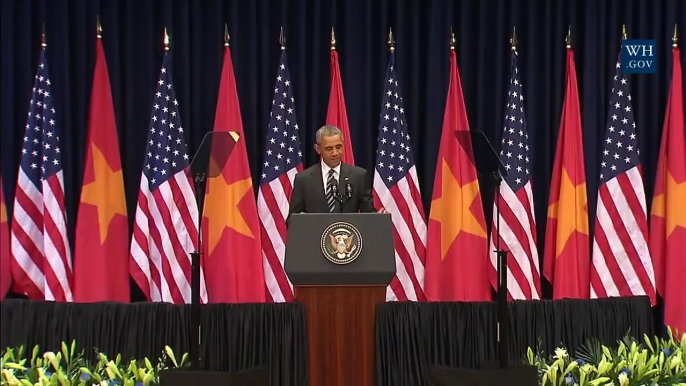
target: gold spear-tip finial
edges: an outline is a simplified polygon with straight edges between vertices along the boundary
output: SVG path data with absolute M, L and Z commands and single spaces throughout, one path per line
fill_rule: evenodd
M 96 35 L 98 39 L 101 39 L 102 37 L 102 28 L 99 17 L 99 13 L 96 18 Z
M 225 22 L 224 37 L 224 45 L 227 47 L 229 47 L 229 41 L 230 39 L 228 27 L 226 23 Z
M 170 40 L 169 36 L 167 32 L 167 28 L 165 26 L 164 31 L 164 41 L 165 51 L 167 51 L 169 50 Z
M 513 29 L 513 33 L 510 39 L 511 48 L 512 50 L 516 50 L 517 41 L 516 32 L 516 26 L 514 26 Z
M 394 41 L 393 37 L 392 28 L 389 27 L 389 38 L 388 43 L 389 47 L 389 51 L 394 51 Z
M 565 40 L 566 40 L 566 47 L 567 49 L 571 49 L 572 45 L 571 29 L 571 25 L 569 25 L 568 29 L 568 33 Z
M 41 41 L 41 45 L 42 47 L 46 47 L 47 45 L 46 41 L 45 24 L 42 25 Z
M 330 45 L 331 50 L 335 50 L 336 48 L 336 40 L 335 35 L 334 28 L 332 25 L 331 34 L 331 42 L 330 40 L 331 47 Z
M 453 31 L 453 27 L 451 25 L 450 34 L 450 44 L 449 42 L 450 50 L 453 51 L 454 51 L 456 42 L 455 35 Z
M 625 24 L 623 24 L 622 29 L 622 39 L 625 40 L 627 39 L 626 27 Z
M 282 26 L 280 30 L 280 34 L 279 41 L 281 46 L 281 50 L 285 50 L 286 40 L 285 36 L 284 35 L 283 28 Z
M 679 47 L 678 46 L 677 26 L 677 25 L 675 22 L 674 34 L 672 39 L 673 43 L 672 46 L 675 48 Z

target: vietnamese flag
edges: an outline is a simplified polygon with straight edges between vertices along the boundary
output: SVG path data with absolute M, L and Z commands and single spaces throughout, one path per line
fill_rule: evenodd
M 203 243 L 204 263 L 209 303 L 253 303 L 266 301 L 258 215 L 244 137 L 244 133 L 230 50 L 227 42 L 223 57 L 224 61 L 215 116 L 214 132 L 225 131 L 237 133 L 239 138 L 219 175 L 208 179 L 203 217 Z
M 425 278 L 425 291 L 428 301 L 491 301 L 491 293 L 488 271 L 489 264 L 487 232 L 480 191 L 476 170 L 470 154 L 466 153 L 463 146 L 471 152 L 471 141 L 467 134 L 465 143 L 459 144 L 456 133 L 470 131 L 464 103 L 459 73 L 457 68 L 455 51 L 451 49 L 451 74 L 432 197 L 428 228 L 427 251 Z
M 328 125 L 335 126 L 341 130 L 344 138 L 344 151 L 342 157 L 342 162 L 354 165 L 354 159 L 346 108 L 340 72 L 337 52 L 335 48 L 335 38 L 332 29 L 331 56 L 331 88 L 326 123 Z
M 679 331 L 680 335 L 686 333 L 686 287 L 683 282 L 686 271 L 686 255 L 684 251 L 683 243 L 686 238 L 686 189 L 686 139 L 684 119 L 682 73 L 679 49 L 675 46 L 672 52 L 672 80 L 663 129 L 651 213 L 650 247 L 656 273 L 656 282 L 658 291 L 663 298 L 665 306 L 665 325 Z
M 7 209 L 5 203 L 5 201 L 1 175 L 0 178 L 0 301 L 6 296 L 11 284 L 10 247 L 10 242 L 9 238 L 10 236 Z
M 129 238 L 127 212 L 116 124 L 105 54 L 100 36 L 97 37 L 96 58 L 90 106 L 86 150 L 85 169 L 76 226 L 73 285 L 75 302 L 96 302 L 107 301 L 130 302 L 129 286 L 128 249 Z
M 590 295 L 590 266 L 589 223 L 587 209 L 587 196 L 581 120 L 573 49 L 567 48 L 566 94 L 562 113 L 552 178 L 547 220 L 544 257 L 544 275 L 553 286 L 553 299 L 574 298 L 588 299 Z

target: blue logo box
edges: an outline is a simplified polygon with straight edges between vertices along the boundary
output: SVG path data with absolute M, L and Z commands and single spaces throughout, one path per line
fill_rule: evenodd
M 629 74 L 655 74 L 657 68 L 656 57 L 657 53 L 655 40 L 627 40 L 623 40 L 621 55 L 622 72 Z

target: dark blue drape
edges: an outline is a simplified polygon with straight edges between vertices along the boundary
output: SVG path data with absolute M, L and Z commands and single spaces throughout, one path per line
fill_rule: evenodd
M 252 175 L 257 187 L 278 58 L 280 26 L 284 28 L 304 156 L 309 165 L 317 160 L 312 145 L 315 130 L 325 122 L 330 82 L 329 42 L 331 27 L 335 27 L 354 152 L 358 165 L 373 169 L 387 53 L 388 30 L 393 27 L 396 44 L 397 66 L 425 207 L 428 212 L 449 77 L 449 34 L 452 26 L 457 40 L 456 49 L 471 129 L 483 130 L 497 144 L 501 135 L 509 67 L 509 36 L 516 25 L 527 120 L 532 149 L 535 204 L 541 252 L 552 166 L 564 92 L 565 58 L 565 35 L 571 26 L 579 81 L 591 222 L 595 211 L 600 158 L 611 80 L 620 48 L 622 24 L 626 24 L 628 37 L 657 40 L 657 74 L 629 76 L 649 205 L 671 72 L 671 40 L 676 22 L 686 31 L 686 2 L 678 0 L 445 1 L 433 0 L 378 1 L 356 0 L 253 0 L 249 1 L 131 0 L 3 0 L 1 6 L 1 172 L 10 211 L 30 94 L 39 54 L 41 29 L 44 22 L 57 118 L 64 129 L 63 156 L 70 237 L 72 242 L 82 176 L 90 90 L 95 57 L 96 15 L 100 17 L 113 94 L 131 223 L 133 216 L 154 92 L 163 54 L 163 31 L 166 26 L 171 38 L 175 85 L 189 148 L 196 149 L 203 135 L 212 129 L 222 62 L 224 22 L 228 25 Z M 485 218 L 491 218 L 492 191 L 484 187 Z

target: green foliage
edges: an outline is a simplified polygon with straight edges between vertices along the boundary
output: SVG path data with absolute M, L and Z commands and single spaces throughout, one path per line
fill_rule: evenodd
M 154 364 L 148 358 L 123 362 L 120 353 L 112 360 L 104 353 L 96 351 L 96 362 L 92 363 L 85 359 L 83 351 L 76 353 L 76 343 L 74 340 L 69 347 L 64 341 L 58 353 L 49 351 L 41 354 L 39 345 L 34 347 L 30 357 L 26 357 L 25 346 L 8 349 L 2 353 L 0 369 L 0 386 L 89 386 L 93 385 L 104 386 L 114 385 L 127 386 L 151 386 L 159 384 L 159 373 L 164 369 L 185 367 L 189 365 L 189 357 L 186 352 L 179 363 L 171 348 L 166 346 Z
M 611 349 L 596 340 L 590 340 L 577 351 L 574 358 L 563 348 L 556 349 L 554 355 L 546 358 L 529 347 L 525 362 L 538 368 L 541 386 L 601 386 L 605 385 L 622 386 L 660 386 L 667 385 L 686 386 L 686 333 L 679 339 L 674 337 L 670 328 L 668 339 L 652 338 L 645 336 L 643 342 L 627 337 L 618 342 L 617 349 Z

